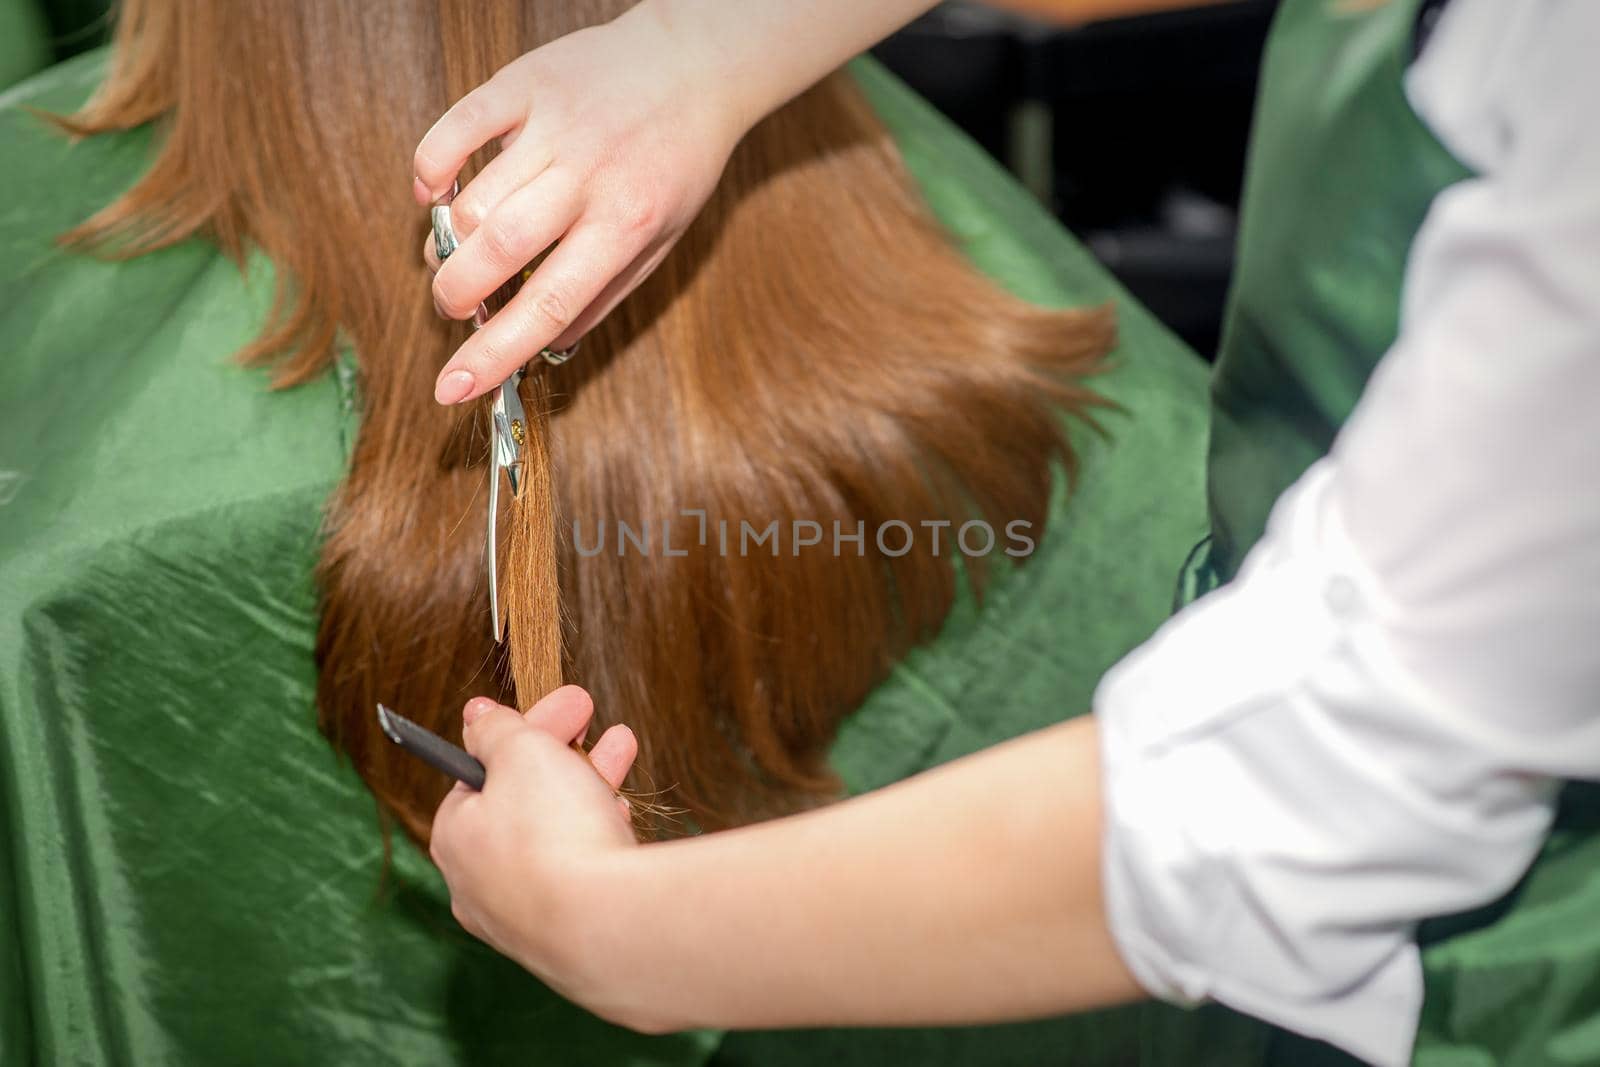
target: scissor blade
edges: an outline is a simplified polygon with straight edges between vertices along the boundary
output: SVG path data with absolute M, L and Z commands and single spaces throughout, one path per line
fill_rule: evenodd
M 499 489 L 499 475 L 494 466 L 490 468 L 489 500 L 487 512 L 488 520 L 486 539 L 488 582 L 492 621 L 492 633 L 496 644 L 502 642 L 502 628 L 501 615 L 498 608 L 498 582 L 497 563 L 498 527 L 497 520 Z
M 492 406 L 496 462 L 498 467 L 506 471 L 513 499 L 520 498 L 522 468 L 527 429 L 527 419 L 518 389 L 523 372 L 517 371 L 497 389 Z
M 527 429 L 526 415 L 517 389 L 523 373 L 517 371 L 494 391 L 491 412 L 492 461 L 490 465 L 490 486 L 486 546 L 493 635 L 498 644 L 502 639 L 502 623 L 498 605 L 497 551 L 498 529 L 497 519 L 500 477 L 500 471 L 505 471 L 514 501 L 520 496 L 524 446 Z

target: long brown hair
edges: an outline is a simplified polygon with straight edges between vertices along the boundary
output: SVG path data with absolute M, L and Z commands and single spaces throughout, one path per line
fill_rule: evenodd
M 381 741 L 371 711 L 380 699 L 446 735 L 457 735 L 463 698 L 486 691 L 529 703 L 564 678 L 594 693 L 600 725 L 626 718 L 641 740 L 637 788 L 667 787 L 699 826 L 719 827 L 813 804 L 837 789 L 824 758 L 836 726 L 912 645 L 936 633 L 957 589 L 955 528 L 923 525 L 983 519 L 994 529 L 1024 521 L 1038 537 L 1052 484 L 1051 461 L 1071 462 L 1062 420 L 1095 401 L 1082 383 L 1111 345 L 1110 312 L 1039 310 L 979 277 L 928 216 L 886 132 L 847 76 L 837 74 L 757 126 L 736 152 L 704 213 L 657 272 L 591 335 L 575 362 L 529 374 L 531 484 L 508 525 L 509 658 L 490 639 L 482 555 L 486 446 L 482 409 L 439 410 L 431 382 L 464 330 L 434 317 L 418 250 L 426 222 L 409 198 L 409 152 L 444 106 L 526 49 L 620 13 L 629 0 L 522 3 L 463 0 L 236 0 L 189 3 L 129 0 L 120 21 L 109 80 L 68 126 L 87 134 L 159 120 L 164 137 L 148 175 L 67 239 L 130 255 L 202 233 L 239 260 L 255 245 L 276 264 L 279 301 L 246 359 L 274 359 L 281 386 L 323 373 L 347 340 L 358 365 L 363 417 L 347 480 L 330 505 L 320 576 L 325 601 L 318 643 L 321 726 L 412 834 L 422 836 L 446 784 Z M 797 548 L 794 522 L 816 523 L 824 544 Z M 981 583 L 983 559 L 964 560 L 966 574 Z M 777 521 L 779 545 L 752 540 Z

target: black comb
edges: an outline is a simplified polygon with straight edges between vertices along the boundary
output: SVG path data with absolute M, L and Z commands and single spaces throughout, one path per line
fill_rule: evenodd
M 380 703 L 377 707 L 377 717 L 384 734 L 403 749 L 429 765 L 461 782 L 474 790 L 481 791 L 484 785 L 486 772 L 483 764 L 464 750 L 417 724 L 403 717 Z

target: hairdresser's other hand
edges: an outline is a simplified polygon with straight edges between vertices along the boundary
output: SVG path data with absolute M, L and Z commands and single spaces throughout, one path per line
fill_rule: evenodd
M 606 860 L 637 847 L 624 801 L 615 794 L 635 758 L 638 743 L 626 725 L 607 729 L 585 757 L 570 745 L 585 734 L 594 710 L 589 694 L 577 686 L 565 686 L 544 697 L 525 716 L 482 697 L 469 702 L 463 710 L 465 747 L 486 765 L 486 784 L 481 794 L 459 785 L 447 796 L 434 817 L 430 853 L 449 885 L 453 912 L 464 928 L 572 997 L 580 989 L 585 962 L 561 934 L 574 928 L 572 908 L 582 905 L 582 894 L 572 892 L 592 878 L 602 878 Z
M 439 403 L 457 403 L 487 392 L 546 347 L 561 349 L 574 343 L 641 282 L 665 256 L 712 193 L 734 145 L 746 131 L 733 86 L 711 84 L 712 66 L 698 41 L 681 39 L 673 24 L 647 3 L 610 23 L 569 34 L 521 56 L 452 107 L 423 138 L 416 151 L 414 195 L 424 205 L 446 193 L 469 155 L 497 138 L 503 151 L 459 191 L 450 207 L 460 246 L 442 267 L 432 255 L 430 239 L 425 256 L 436 270 L 432 295 L 442 315 L 469 319 L 480 302 L 541 254 L 550 251 L 514 300 L 461 347 L 438 376 L 435 395 Z

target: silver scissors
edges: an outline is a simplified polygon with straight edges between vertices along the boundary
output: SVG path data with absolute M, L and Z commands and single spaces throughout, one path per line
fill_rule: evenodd
M 493 462 L 490 474 L 486 550 L 493 637 L 498 644 L 502 639 L 502 623 L 498 605 L 497 552 L 497 520 L 500 472 L 504 471 L 514 501 L 520 497 L 521 490 L 527 422 L 518 389 L 524 373 L 519 369 L 495 390 L 492 405 L 492 422 Z
M 525 372 L 520 368 L 495 389 L 492 398 L 490 431 L 492 451 L 489 484 L 486 541 L 486 552 L 492 631 L 496 644 L 503 640 L 502 618 L 498 608 L 498 575 L 497 560 L 500 475 L 504 472 L 514 501 L 519 498 L 522 490 L 528 423 L 519 388 Z M 459 246 L 453 227 L 449 204 L 458 190 L 454 185 L 451 192 L 432 205 L 431 216 L 435 253 L 442 264 Z M 562 350 L 543 349 L 540 356 L 549 365 L 560 365 L 576 354 L 578 344 Z M 487 322 L 491 311 L 481 303 L 472 318 L 473 330 L 481 329 Z

